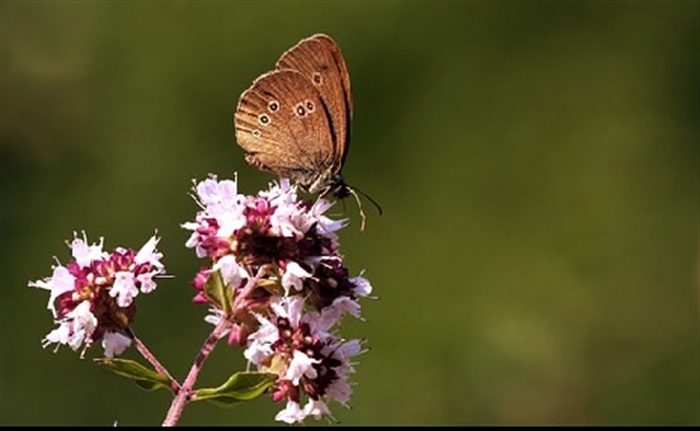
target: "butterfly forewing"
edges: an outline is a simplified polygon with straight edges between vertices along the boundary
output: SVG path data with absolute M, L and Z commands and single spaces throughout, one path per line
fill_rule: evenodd
M 313 35 L 313 39 L 323 44 L 325 48 L 331 53 L 338 68 L 343 86 L 344 94 L 346 101 L 348 115 L 350 120 L 352 120 L 353 110 L 352 98 L 349 73 L 341 51 L 339 47 L 329 36 L 323 34 Z
M 348 70 L 339 47 L 331 38 L 325 35 L 319 34 L 304 39 L 281 56 L 277 63 L 277 68 L 281 70 L 296 70 L 308 79 L 318 90 L 330 117 L 334 147 L 333 168 L 333 173 L 340 173 L 348 147 L 350 126 L 352 115 L 352 100 Z
M 249 89 L 242 94 L 234 117 L 237 142 L 247 153 L 246 160 L 253 165 L 291 179 L 307 187 L 318 179 L 320 173 L 326 173 L 332 170 L 335 162 L 335 147 L 332 136 L 330 123 L 319 92 L 309 79 L 295 70 L 276 70 L 263 75 L 257 79 Z

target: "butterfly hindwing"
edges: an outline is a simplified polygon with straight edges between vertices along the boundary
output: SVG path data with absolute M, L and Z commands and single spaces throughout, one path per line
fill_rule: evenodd
M 329 172 L 334 164 L 335 152 L 330 121 L 319 92 L 311 82 L 299 72 L 292 70 L 276 70 L 260 76 L 241 96 L 234 117 L 236 138 L 240 146 L 247 152 L 246 160 L 256 167 L 288 177 L 307 187 L 316 180 L 320 173 Z

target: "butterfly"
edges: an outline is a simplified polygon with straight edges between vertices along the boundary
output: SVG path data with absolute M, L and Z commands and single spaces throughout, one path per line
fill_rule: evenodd
M 237 144 L 246 151 L 245 160 L 256 168 L 278 174 L 297 183 L 310 193 L 318 193 L 321 197 L 330 194 L 342 199 L 352 194 L 358 203 L 362 220 L 361 230 L 364 230 L 366 218 L 356 191 L 367 197 L 381 211 L 379 205 L 367 195 L 345 183 L 341 172 L 348 152 L 350 130 L 353 113 L 352 98 L 349 73 L 340 49 L 333 39 L 324 34 L 316 34 L 302 40 L 281 55 L 273 70 L 259 76 L 240 97 L 234 116 L 234 121 Z

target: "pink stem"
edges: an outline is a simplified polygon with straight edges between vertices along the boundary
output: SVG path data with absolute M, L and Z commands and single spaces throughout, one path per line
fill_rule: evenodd
M 226 316 L 222 316 L 215 328 L 205 341 L 192 366 L 180 390 L 177 392 L 168 412 L 162 426 L 174 426 L 179 419 L 186 404 L 190 399 L 191 393 L 199 373 L 205 361 L 213 350 L 216 344 L 230 324 Z M 262 266 L 257 273 L 256 277 L 249 279 L 247 284 L 237 296 L 232 307 L 233 315 L 244 299 L 257 285 L 259 279 L 262 275 L 264 270 Z
M 164 375 L 168 377 L 171 382 L 171 389 L 174 393 L 178 393 L 180 389 L 180 385 L 170 374 L 167 370 L 148 349 L 145 345 L 135 334 L 130 327 L 128 331 L 132 339 L 137 350 L 141 353 L 143 357 L 151 363 L 157 372 Z
M 187 402 L 203 364 L 213 350 L 221 335 L 228 326 L 228 322 L 225 318 L 221 318 L 219 322 L 210 335 L 206 339 L 191 368 L 182 386 L 176 395 L 167 414 L 162 426 L 174 426 L 178 421 L 184 407 Z

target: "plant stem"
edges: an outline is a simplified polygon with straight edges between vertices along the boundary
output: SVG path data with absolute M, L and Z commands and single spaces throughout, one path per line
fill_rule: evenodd
M 162 374 L 168 377 L 171 382 L 171 389 L 174 393 L 178 393 L 180 389 L 180 384 L 172 377 L 168 371 L 157 359 L 148 349 L 145 345 L 135 334 L 133 330 L 129 327 L 128 332 L 133 341 L 135 346 L 142 356 L 150 362 L 158 373 Z
M 213 350 L 216 344 L 227 327 L 229 323 L 225 318 L 221 318 L 217 325 L 205 341 L 180 389 L 177 393 L 170 407 L 162 426 L 174 426 L 179 419 L 186 403 L 188 402 L 190 395 L 203 364 Z

